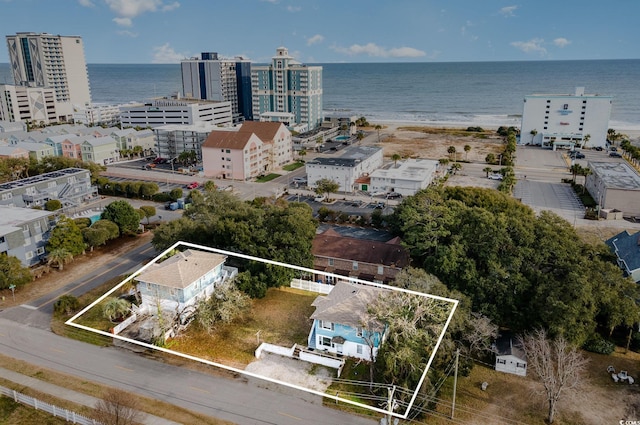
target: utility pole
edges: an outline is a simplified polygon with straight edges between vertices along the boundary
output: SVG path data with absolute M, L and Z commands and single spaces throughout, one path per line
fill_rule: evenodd
M 456 351 L 455 362 L 454 383 L 453 389 L 452 410 L 451 415 L 451 419 L 454 419 L 455 404 L 456 398 L 457 381 L 458 369 L 458 364 L 460 349 L 459 351 L 459 347 Z
M 388 413 L 387 418 L 386 425 L 391 425 L 393 416 L 392 417 L 393 408 L 394 404 L 393 397 L 396 387 L 394 384 L 392 387 L 388 387 L 388 399 L 387 406 L 389 414 Z

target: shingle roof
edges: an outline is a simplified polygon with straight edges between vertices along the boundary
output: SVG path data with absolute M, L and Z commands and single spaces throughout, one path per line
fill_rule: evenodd
M 620 260 L 624 261 L 628 269 L 627 271 L 630 273 L 640 268 L 640 247 L 639 243 L 640 239 L 640 231 L 633 234 L 631 234 L 626 230 L 618 234 L 606 241 L 606 244 L 610 247 Z
M 244 149 L 253 134 L 254 133 L 230 131 L 212 131 L 202 146 L 206 148 L 222 148 L 238 150 L 239 149 Z
M 264 142 L 272 142 L 280 128 L 284 125 L 278 122 L 269 122 L 249 121 L 245 121 L 242 125 L 238 131 L 241 132 L 249 132 L 253 133 Z
M 396 237 L 385 242 L 344 237 L 339 234 L 333 229 L 329 229 L 323 233 L 315 236 L 312 246 L 312 254 L 315 256 L 345 259 L 365 263 L 389 266 L 394 265 L 400 268 L 406 267 L 409 263 L 409 257 L 408 253 L 400 244 L 400 239 Z
M 338 282 L 328 295 L 317 297 L 311 305 L 317 308 L 311 316 L 312 319 L 323 320 L 346 325 L 353 327 L 359 327 L 366 323 L 366 318 L 369 305 L 373 303 L 379 296 L 387 291 L 387 290 L 365 285 Z
M 225 262 L 227 256 L 190 249 L 177 254 L 159 263 L 152 265 L 147 271 L 136 277 L 138 281 L 155 284 L 162 286 L 181 289 L 185 288 L 198 279 L 221 264 Z

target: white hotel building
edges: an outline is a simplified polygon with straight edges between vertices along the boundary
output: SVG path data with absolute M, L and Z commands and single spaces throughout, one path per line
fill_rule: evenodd
M 585 94 L 584 87 L 577 87 L 574 94 L 535 94 L 525 96 L 521 128 L 520 143 L 538 145 L 555 148 L 561 146 L 568 147 L 575 146 L 592 148 L 599 146 L 605 148 L 613 97 L 596 94 Z M 588 135 L 588 142 L 584 139 Z
M 154 128 L 166 125 L 192 125 L 203 122 L 207 122 L 219 126 L 232 126 L 232 116 L 231 101 L 217 102 L 196 99 L 165 98 L 156 99 L 149 103 L 119 108 L 121 112 L 120 118 L 122 127 L 147 127 Z
M 370 175 L 370 184 L 369 193 L 386 192 L 393 192 L 398 193 L 404 196 L 411 196 L 420 190 L 427 188 L 432 182 L 438 167 L 440 161 L 424 159 L 408 159 L 396 165 L 392 164 L 388 168 L 375 170 Z

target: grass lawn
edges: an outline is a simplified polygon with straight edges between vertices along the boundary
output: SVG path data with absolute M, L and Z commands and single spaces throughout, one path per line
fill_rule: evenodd
M 288 171 L 293 171 L 299 168 L 304 167 L 304 162 L 300 161 L 296 161 L 296 162 L 289 164 L 288 164 L 281 168 L 283 168 L 283 170 Z
M 45 412 L 37 410 L 23 404 L 15 402 L 11 399 L 5 396 L 0 396 L 0 423 L 5 424 L 28 424 L 51 425 L 65 425 L 67 422 L 61 418 L 56 418 Z
M 274 173 L 270 173 L 270 174 L 260 177 L 259 176 L 256 180 L 256 182 L 262 183 L 270 181 L 280 176 L 280 174 Z
M 255 360 L 254 353 L 259 344 L 257 334 L 259 332 L 260 341 L 290 347 L 295 343 L 306 345 L 307 337 L 311 327 L 310 315 L 315 311 L 311 304 L 318 294 L 287 288 L 270 288 L 264 298 L 252 300 L 252 305 L 249 309 L 247 315 L 229 324 L 221 324 L 211 335 L 194 323 L 190 326 L 186 333 L 168 342 L 168 347 L 174 350 L 243 369 L 250 362 Z

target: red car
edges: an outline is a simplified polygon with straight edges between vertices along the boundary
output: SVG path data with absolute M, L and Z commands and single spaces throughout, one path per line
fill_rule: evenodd
M 187 185 L 187 189 L 195 189 L 199 187 L 199 183 L 195 182 L 193 182 Z

